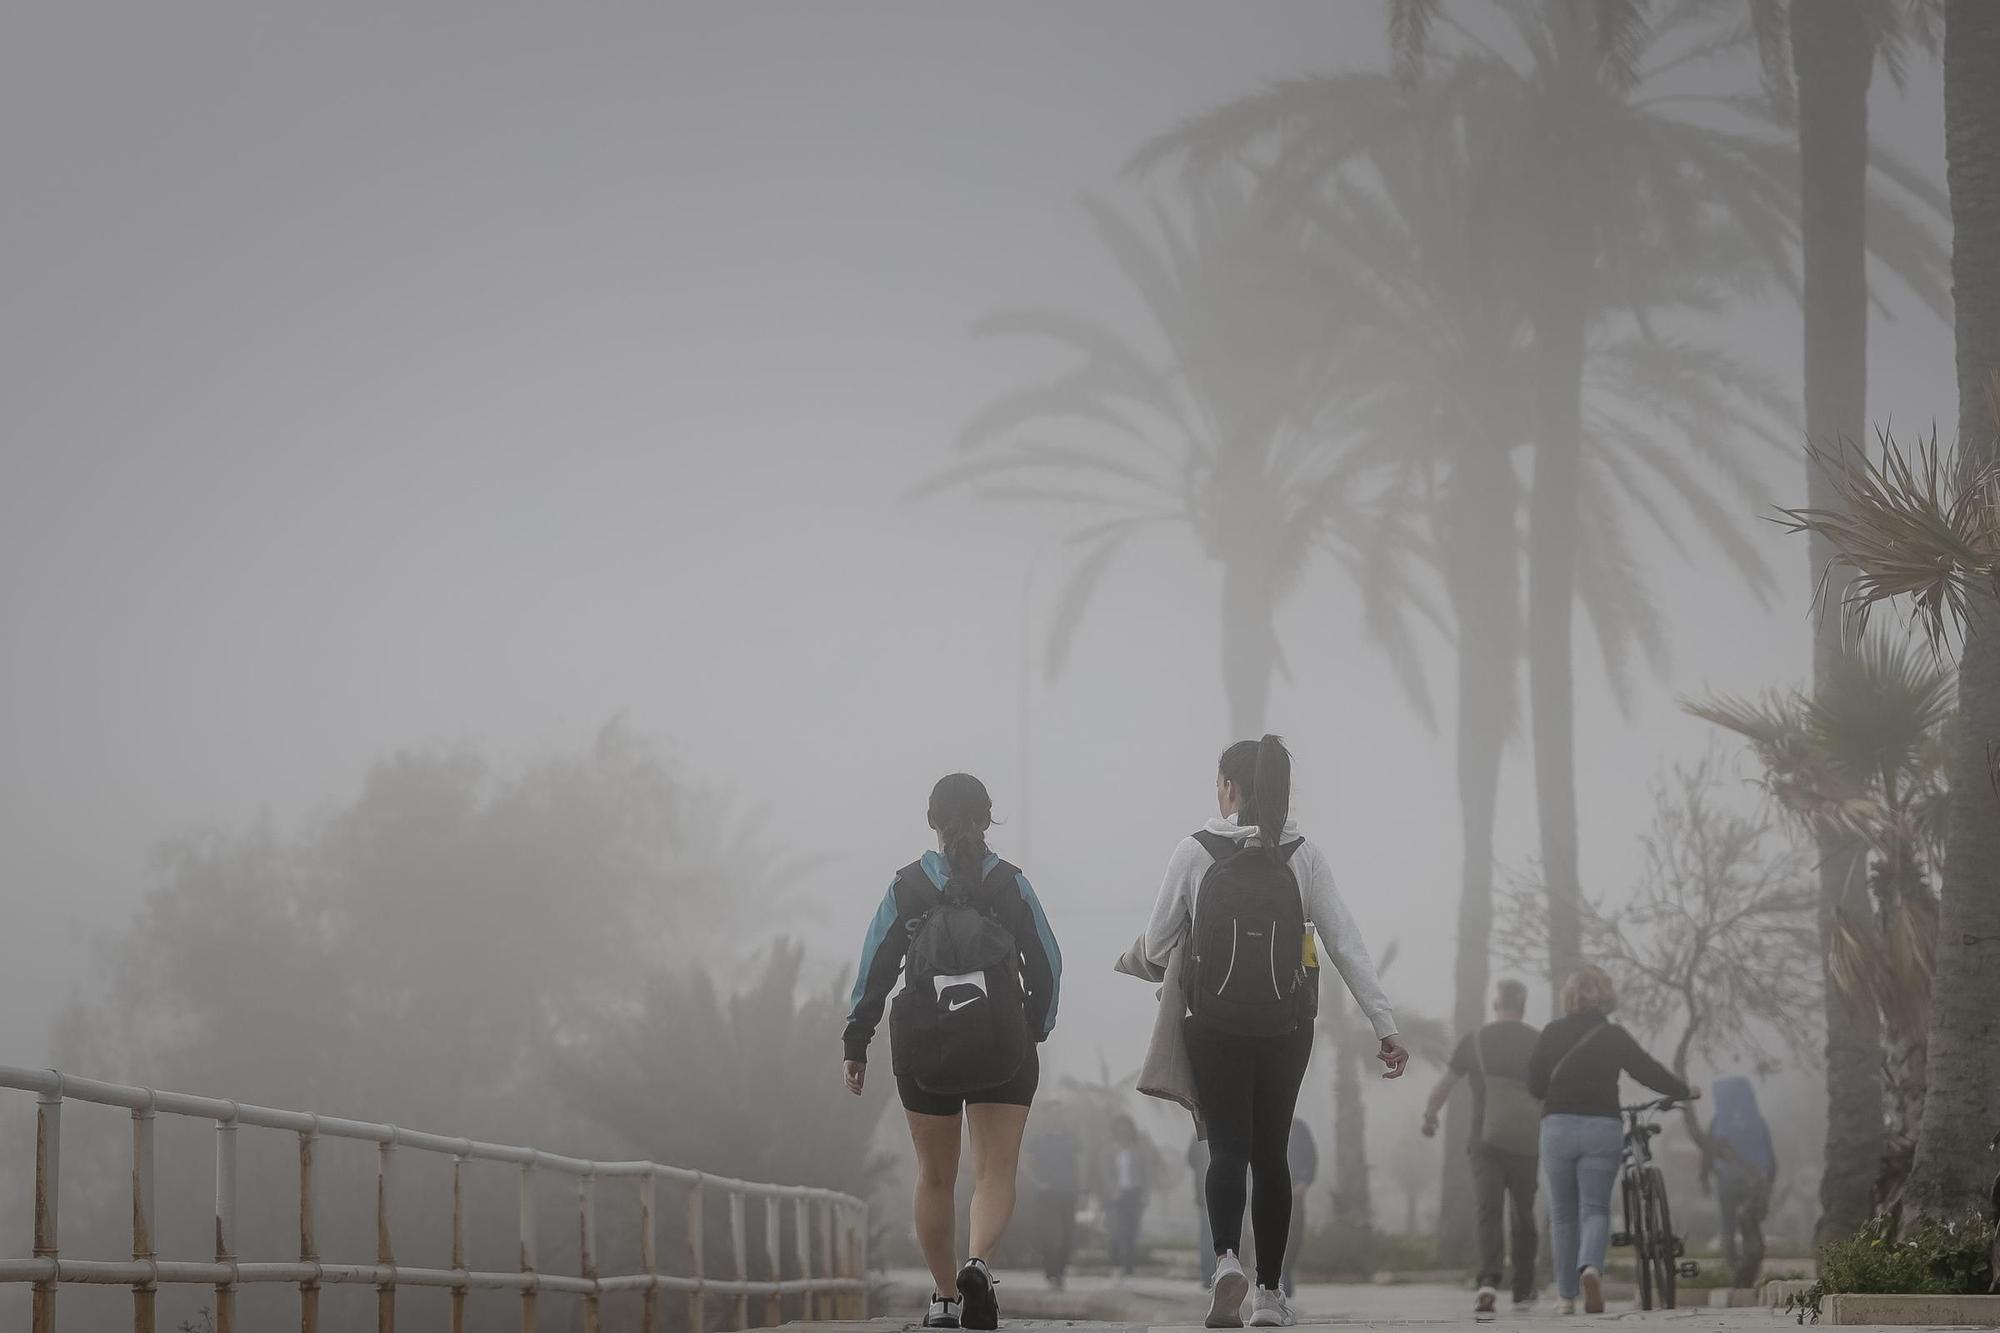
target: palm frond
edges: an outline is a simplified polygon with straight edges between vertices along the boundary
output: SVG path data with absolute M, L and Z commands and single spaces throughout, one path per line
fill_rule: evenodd
M 1833 509 L 1779 509 L 1779 521 L 1789 532 L 1818 534 L 1835 546 L 1836 559 L 1856 572 L 1847 598 L 1858 623 L 1865 625 L 1869 611 L 1880 602 L 1907 597 L 1934 650 L 1942 654 L 1946 638 L 1964 629 L 1971 595 L 1982 587 L 2000 587 L 2000 466 L 1965 477 L 1939 445 L 1935 428 L 1907 451 L 1883 433 L 1879 459 L 1848 446 L 1837 450 L 1814 447 L 1809 456 L 1828 481 L 1838 503 Z

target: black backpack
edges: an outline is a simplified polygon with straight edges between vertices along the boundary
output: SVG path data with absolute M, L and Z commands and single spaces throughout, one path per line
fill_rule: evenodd
M 1304 953 L 1308 927 L 1299 884 L 1288 862 L 1303 840 L 1280 846 L 1275 858 L 1263 847 L 1204 831 L 1193 835 L 1215 860 L 1198 885 L 1193 910 L 1191 966 L 1186 969 L 1187 1003 L 1197 1022 L 1209 1028 L 1244 1036 L 1275 1036 L 1293 1032 L 1316 1008 L 1316 987 L 1308 987 Z
M 919 862 L 899 872 L 897 894 L 902 903 L 934 902 L 912 927 L 902 989 L 890 1010 L 893 1071 L 942 1096 L 961 1095 L 1007 1084 L 1020 1072 L 1030 1049 L 1019 948 L 1013 935 L 993 913 L 997 895 L 1013 885 L 1019 870 L 1003 861 L 977 883 L 954 874 L 940 894 Z

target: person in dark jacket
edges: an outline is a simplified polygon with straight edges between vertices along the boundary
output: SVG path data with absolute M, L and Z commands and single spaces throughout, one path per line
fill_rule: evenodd
M 1421 1128 L 1424 1137 L 1434 1137 L 1440 1128 L 1439 1115 L 1460 1078 L 1470 1080 L 1472 1119 L 1466 1148 L 1474 1185 L 1480 1261 L 1474 1313 L 1492 1313 L 1496 1308 L 1510 1234 L 1512 1243 L 1513 1301 L 1517 1312 L 1532 1308 L 1536 1296 L 1538 1231 L 1533 1210 L 1539 1172 L 1539 1109 L 1525 1099 L 1527 1069 L 1540 1030 L 1526 1023 L 1527 987 L 1511 977 L 1498 982 L 1493 1003 L 1494 1021 L 1462 1038 L 1428 1100 Z
M 1026 1057 L 1008 1081 L 964 1095 L 939 1095 L 905 1074 L 896 1080 L 916 1154 L 915 1229 L 936 1286 L 925 1326 L 995 1330 L 999 1316 L 987 1259 L 997 1247 L 1014 1211 L 1021 1142 L 1040 1077 L 1035 1046 L 1054 1031 L 1059 997 L 1061 955 L 1041 905 L 1025 875 L 989 851 L 984 837 L 993 820 L 991 797 L 979 779 L 959 772 L 939 780 L 929 797 L 928 820 L 940 846 L 897 874 L 867 930 L 844 1038 L 844 1083 L 857 1096 L 865 1085 L 868 1047 L 899 977 L 913 935 L 943 900 L 952 881 L 975 886 L 983 911 L 1009 933 L 1018 951 L 1027 1035 Z M 977 1174 L 971 1209 L 971 1257 L 956 1270 L 954 1201 L 963 1124 L 968 1122 Z M 970 1005 L 986 987 L 962 986 Z M 971 983 L 973 977 L 932 979 Z M 898 1047 L 896 1066 L 909 1054 Z M 939 998 L 957 994 L 940 987 Z
M 1609 1239 L 1609 1202 L 1623 1148 L 1618 1079 L 1623 1072 L 1665 1096 L 1690 1101 L 1700 1094 L 1645 1051 L 1625 1029 L 1608 1021 L 1617 1004 L 1616 985 L 1602 969 L 1586 965 L 1572 974 L 1561 991 L 1564 1015 L 1543 1028 L 1528 1062 L 1528 1091 L 1542 1102 L 1540 1156 L 1549 1187 L 1553 1264 L 1559 1295 L 1558 1314 L 1573 1314 L 1580 1294 L 1587 1314 L 1603 1312 L 1602 1275 Z
M 1706 1132 L 1711 1150 L 1703 1157 L 1703 1187 L 1713 1178 L 1720 1214 L 1720 1232 L 1724 1256 L 1739 1287 L 1755 1287 L 1764 1257 L 1762 1223 L 1768 1209 L 1776 1172 L 1775 1151 L 1770 1131 L 1758 1108 L 1754 1088 L 1747 1078 L 1736 1076 L 1717 1079 L 1713 1088 L 1717 1111 Z

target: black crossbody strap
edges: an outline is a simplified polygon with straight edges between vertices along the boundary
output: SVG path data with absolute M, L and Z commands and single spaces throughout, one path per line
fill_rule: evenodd
M 1549 1083 L 1552 1088 L 1556 1078 L 1571 1059 L 1587 1046 L 1599 1035 L 1613 1026 L 1607 1021 L 1598 1025 L 1582 1036 L 1558 1061 L 1550 1073 Z

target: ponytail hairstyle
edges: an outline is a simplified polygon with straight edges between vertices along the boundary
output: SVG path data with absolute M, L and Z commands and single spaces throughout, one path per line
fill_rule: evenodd
M 928 809 L 928 825 L 938 832 L 947 863 L 954 876 L 963 875 L 976 881 L 981 877 L 989 851 L 984 834 L 992 823 L 992 800 L 981 780 L 966 773 L 953 773 L 939 780 L 930 794 Z
M 1243 795 L 1245 804 L 1237 815 L 1239 825 L 1256 825 L 1267 850 L 1274 859 L 1279 856 L 1279 846 L 1289 815 L 1291 788 L 1291 756 L 1279 736 L 1267 733 L 1258 741 L 1238 741 L 1223 752 L 1218 765 L 1219 776 L 1235 785 Z

